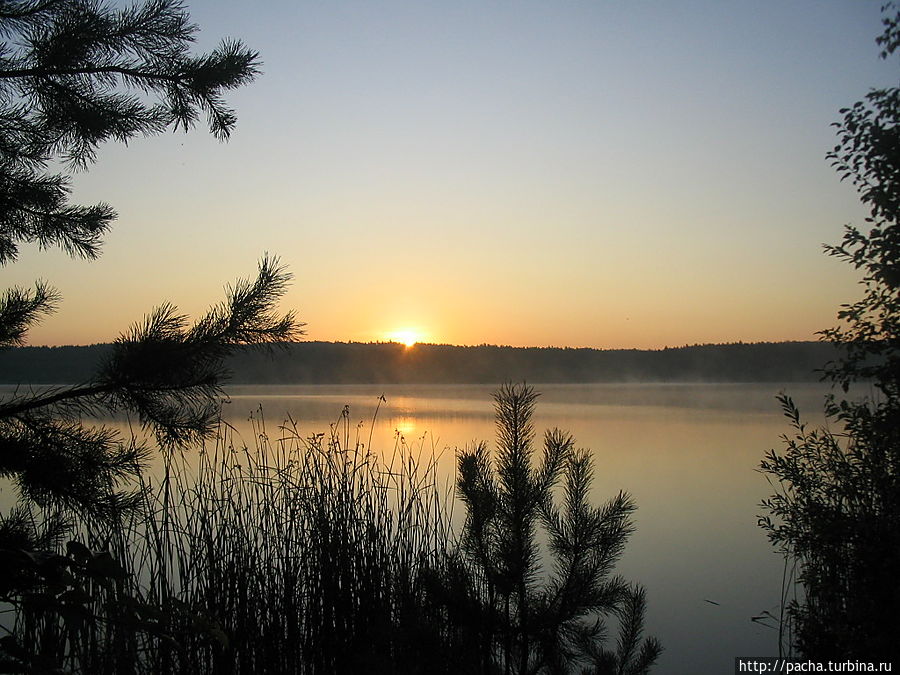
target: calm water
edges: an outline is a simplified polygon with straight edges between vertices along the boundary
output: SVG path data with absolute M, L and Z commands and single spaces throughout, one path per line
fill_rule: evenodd
M 598 502 L 624 489 L 633 495 L 638 505 L 636 529 L 618 569 L 621 574 L 646 586 L 649 603 L 647 630 L 661 639 L 666 649 L 656 673 L 732 673 L 735 655 L 777 655 L 777 633 L 750 620 L 767 609 L 777 616 L 784 561 L 771 548 L 757 524 L 758 502 L 772 492 L 764 477 L 755 470 L 765 451 L 779 445 L 779 436 L 789 430 L 774 398 L 781 388 L 789 392 L 812 421 L 820 421 L 822 387 L 815 385 L 543 385 L 535 419 L 538 432 L 555 425 L 574 434 L 579 446 L 592 449 L 595 460 L 595 494 Z M 454 449 L 481 439 L 494 441 L 491 388 L 478 386 L 362 386 L 246 387 L 232 389 L 226 416 L 247 434 L 253 433 L 241 421 L 262 404 L 270 437 L 277 421 L 290 414 L 303 432 L 325 431 L 349 404 L 353 430 L 359 422 L 361 440 L 366 443 L 371 430 L 373 450 L 391 451 L 398 436 L 441 453 L 441 467 L 449 478 L 454 470 Z M 374 427 L 370 425 L 381 393 L 387 399 L 379 407 Z
M 787 390 L 812 422 L 819 422 L 823 387 L 816 385 L 662 385 L 618 384 L 614 385 L 541 385 L 535 420 L 538 433 L 554 425 L 573 433 L 579 447 L 591 448 L 595 459 L 595 499 L 604 500 L 623 490 L 631 493 L 638 504 L 635 531 L 617 572 L 646 586 L 649 604 L 647 630 L 663 642 L 665 650 L 655 672 L 668 674 L 731 673 L 735 656 L 777 655 L 777 631 L 750 621 L 765 610 L 778 615 L 783 564 L 757 526 L 758 502 L 772 491 L 756 467 L 767 449 L 780 446 L 779 436 L 790 431 L 774 398 L 780 389 Z M 439 453 L 441 471 L 449 482 L 454 472 L 455 449 L 479 440 L 494 441 L 491 387 L 481 386 L 261 386 L 232 388 L 223 412 L 251 448 L 254 444 L 248 416 L 264 414 L 268 436 L 277 439 L 279 423 L 290 415 L 304 436 L 328 431 L 329 425 L 338 421 L 345 406 L 349 406 L 351 442 L 356 435 L 376 452 L 390 453 L 401 436 L 410 445 Z

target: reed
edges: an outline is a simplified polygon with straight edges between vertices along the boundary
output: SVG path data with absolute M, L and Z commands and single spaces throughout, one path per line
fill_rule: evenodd
M 48 590 L 46 612 L 32 604 L 17 613 L 19 644 L 41 645 L 42 662 L 30 661 L 32 667 L 54 663 L 72 672 L 209 673 L 404 671 L 445 672 L 443 629 L 436 613 L 423 612 L 423 579 L 432 578 L 450 542 L 450 490 L 439 485 L 434 457 L 398 437 L 392 452 L 380 458 L 353 433 L 347 408 L 328 433 L 304 437 L 292 419 L 279 427 L 275 439 L 269 436 L 261 410 L 252 420 L 254 436 L 250 444 L 240 442 L 233 428 L 222 421 L 215 443 L 192 457 L 169 453 L 160 474 L 142 477 L 144 504 L 113 527 L 80 520 L 78 552 L 90 563 L 103 549 L 118 568 L 110 578 L 85 572 L 70 582 L 79 590 L 80 622 L 60 618 L 58 594 Z
M 223 420 L 215 441 L 191 456 L 164 452 L 161 466 L 141 477 L 141 503 L 111 522 L 76 517 L 75 536 L 60 553 L 34 554 L 16 569 L 26 570 L 14 598 L 15 627 L 0 643 L 0 654 L 19 672 L 126 673 L 484 673 L 647 672 L 661 651 L 656 639 L 642 637 L 644 592 L 611 574 L 630 532 L 633 503 L 623 494 L 598 509 L 587 504 L 592 470 L 588 451 L 574 451 L 572 437 L 559 431 L 548 432 L 540 465 L 532 463 L 532 389 L 506 386 L 497 393 L 498 454 L 494 465 L 483 443 L 459 453 L 456 489 L 468 513 L 458 534 L 452 526 L 453 485 L 442 485 L 434 450 L 409 446 L 398 433 L 392 452 L 377 454 L 363 425 L 352 426 L 348 407 L 326 433 L 305 436 L 290 418 L 270 437 L 261 408 L 251 419 L 253 437 L 247 443 Z M 619 628 L 616 649 L 607 648 L 609 620 Z

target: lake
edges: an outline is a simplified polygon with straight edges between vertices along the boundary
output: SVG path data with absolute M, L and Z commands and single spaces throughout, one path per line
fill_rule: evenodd
M 636 527 L 617 572 L 646 586 L 649 607 L 646 627 L 666 648 L 655 672 L 681 674 L 732 672 L 734 656 L 777 655 L 777 631 L 750 620 L 766 611 L 778 616 L 784 563 L 757 525 L 758 502 L 773 491 L 756 468 L 767 450 L 780 446 L 780 435 L 790 431 L 774 397 L 781 390 L 787 391 L 812 422 L 821 422 L 823 385 L 802 384 L 607 384 L 599 385 L 537 385 L 536 432 L 555 426 L 573 433 L 579 447 L 591 448 L 595 462 L 594 497 L 600 502 L 624 489 L 637 500 Z M 277 435 L 278 422 L 290 414 L 303 435 L 328 431 L 329 424 L 337 422 L 345 405 L 349 406 L 352 432 L 377 452 L 390 452 L 400 437 L 409 445 L 440 453 L 441 474 L 452 480 L 456 449 L 480 440 L 494 441 L 492 386 L 320 386 L 234 387 L 224 414 L 243 434 L 253 434 L 245 419 L 261 405 L 270 437 Z
M 654 672 L 668 674 L 731 673 L 735 656 L 776 656 L 778 631 L 750 620 L 766 611 L 778 616 L 784 563 L 757 525 L 758 502 L 773 492 L 765 477 L 756 471 L 760 460 L 790 429 L 774 397 L 781 389 L 790 393 L 811 423 L 821 423 L 823 384 L 598 384 L 594 385 L 537 385 L 536 429 L 539 439 L 545 428 L 558 427 L 574 434 L 578 447 L 591 448 L 595 463 L 594 501 L 602 502 L 623 490 L 632 494 L 638 506 L 635 531 L 617 570 L 624 578 L 645 585 L 648 600 L 647 633 L 657 636 L 666 648 Z M 280 422 L 290 416 L 304 437 L 327 431 L 349 405 L 351 442 L 357 436 L 376 453 L 390 454 L 398 441 L 439 456 L 439 473 L 450 486 L 455 469 L 455 450 L 482 439 L 494 448 L 493 387 L 461 385 L 319 385 L 311 386 L 232 386 L 222 412 L 250 448 L 255 446 L 249 416 L 264 417 L 268 436 L 276 440 Z

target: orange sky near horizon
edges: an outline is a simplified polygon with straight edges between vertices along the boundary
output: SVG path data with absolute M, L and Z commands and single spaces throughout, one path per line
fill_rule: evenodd
M 251 275 L 264 251 L 278 255 L 295 276 L 282 307 L 296 309 L 311 340 L 420 342 L 614 348 L 658 348 L 702 343 L 809 340 L 834 323 L 838 306 L 859 296 L 855 271 L 822 253 L 821 243 L 838 241 L 844 223 L 862 224 L 865 213 L 852 187 L 841 183 L 823 157 L 833 144 L 838 109 L 863 97 L 871 86 L 896 83 L 896 63 L 878 60 L 879 4 L 836 0 L 744 3 L 696 2 L 505 4 L 384 2 L 290 3 L 280 0 L 258 6 L 228 1 L 196 0 L 188 5 L 202 32 L 199 50 L 231 35 L 260 50 L 264 74 L 229 97 L 240 120 L 229 144 L 218 144 L 200 129 L 103 147 L 96 164 L 73 179 L 75 203 L 109 202 L 120 214 L 96 262 L 24 246 L 18 261 L 4 268 L 5 285 L 29 286 L 39 277 L 60 289 L 61 308 L 29 332 L 28 344 L 86 344 L 110 341 L 166 300 L 195 318 L 222 298 L 224 284 Z

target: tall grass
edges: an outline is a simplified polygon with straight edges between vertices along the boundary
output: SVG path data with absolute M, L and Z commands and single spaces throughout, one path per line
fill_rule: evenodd
M 247 444 L 223 421 L 215 441 L 194 455 L 163 454 L 161 466 L 141 477 L 142 503 L 112 524 L 81 519 L 63 553 L 28 553 L 12 566 L 24 574 L 1 597 L 14 598 L 16 626 L 0 643 L 0 666 L 18 672 L 127 673 L 567 673 L 647 673 L 660 651 L 657 641 L 643 638 L 644 591 L 610 575 L 631 531 L 632 502 L 623 494 L 598 509 L 587 504 L 592 471 L 589 452 L 573 450 L 573 438 L 560 431 L 547 432 L 541 466 L 532 464 L 531 388 L 503 387 L 495 396 L 498 425 L 498 457 L 494 465 L 484 443 L 460 454 L 456 488 L 468 513 L 458 537 L 451 526 L 454 491 L 442 483 L 433 450 L 409 447 L 398 433 L 392 453 L 375 454 L 363 426 L 351 426 L 348 407 L 326 433 L 304 436 L 290 418 L 270 437 L 261 409 L 251 418 L 252 438 Z M 616 649 L 607 649 L 608 619 L 620 629 Z M 547 534 L 546 555 L 539 554 L 538 529 Z
M 112 563 L 124 567 L 108 576 L 85 574 L 69 590 L 77 588 L 85 611 L 77 624 L 59 616 L 58 607 L 18 613 L 21 644 L 40 645 L 43 656 L 72 672 L 171 672 L 196 673 L 448 671 L 448 645 L 439 607 L 429 613 L 423 586 L 440 564 L 450 540 L 450 489 L 439 485 L 435 460 L 420 448 L 411 448 L 398 436 L 393 452 L 381 459 L 362 441 L 360 428 L 353 432 L 347 408 L 328 433 L 304 437 L 291 420 L 278 428 L 276 439 L 270 438 L 261 412 L 251 420 L 255 436 L 250 444 L 239 443 L 233 429 L 223 422 L 215 443 L 192 458 L 169 454 L 159 475 L 143 477 L 144 507 L 112 529 L 81 522 L 79 551 L 89 563 L 105 548 Z

